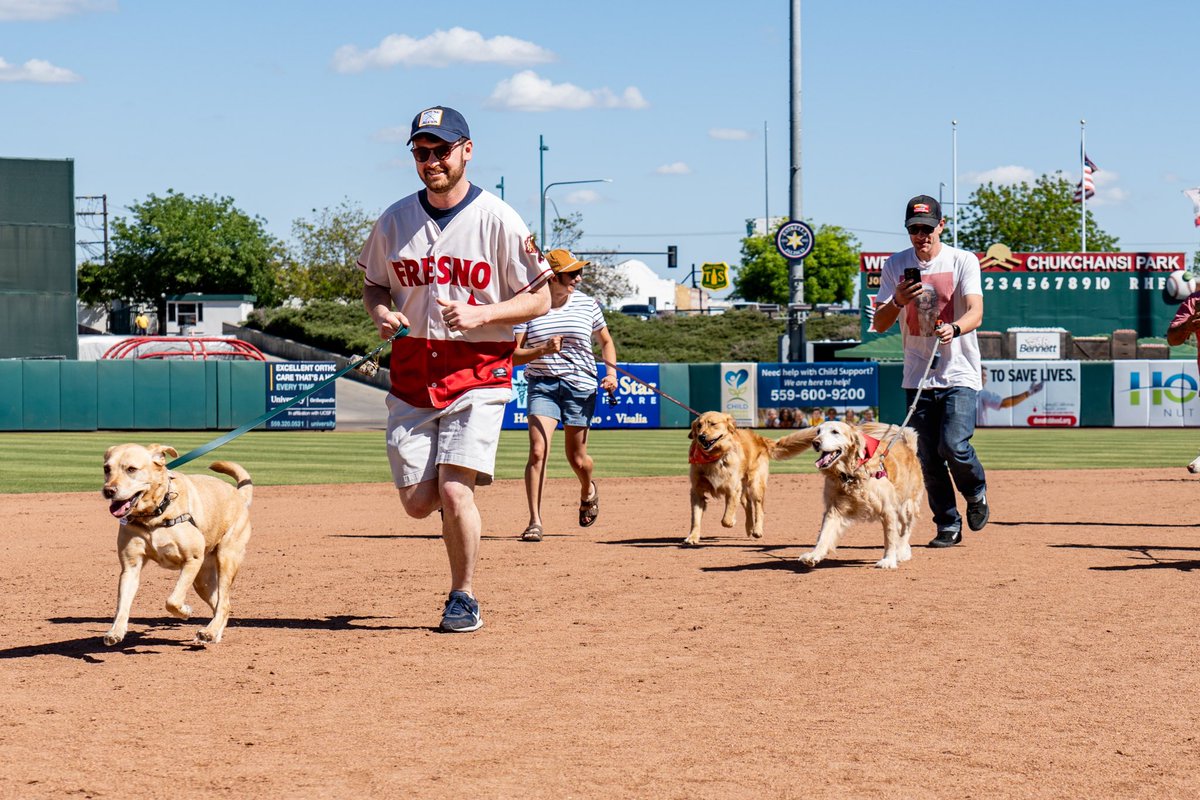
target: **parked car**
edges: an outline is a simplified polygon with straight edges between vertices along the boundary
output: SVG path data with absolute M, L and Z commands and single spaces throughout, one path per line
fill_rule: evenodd
M 625 304 L 620 307 L 619 312 L 623 314 L 643 320 L 654 319 L 657 315 L 655 307 L 647 304 Z

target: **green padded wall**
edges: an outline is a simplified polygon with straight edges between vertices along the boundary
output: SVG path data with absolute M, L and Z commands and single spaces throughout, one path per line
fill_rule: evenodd
M 660 389 L 682 403 L 691 406 L 690 391 L 690 372 L 688 364 L 660 364 L 659 371 Z M 660 428 L 690 428 L 692 417 L 691 413 L 665 398 L 660 398 Z

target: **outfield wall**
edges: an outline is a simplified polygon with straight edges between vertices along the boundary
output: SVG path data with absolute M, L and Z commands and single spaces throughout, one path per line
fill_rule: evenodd
M 0 431 L 179 430 L 231 430 L 265 413 L 269 403 L 269 365 L 264 362 L 156 360 L 83 360 L 0 360 Z M 1004 400 L 980 417 L 982 427 L 1200 427 L 1200 373 L 1195 362 L 1171 360 L 1113 361 L 984 361 L 989 380 L 983 389 Z M 902 422 L 907 410 L 899 363 L 841 362 L 826 364 L 621 364 L 622 368 L 698 412 L 727 411 L 756 427 L 798 427 L 833 409 L 835 417 L 875 418 L 887 422 Z M 623 374 L 615 406 L 602 399 L 597 405 L 598 427 L 686 428 L 692 414 Z M 523 380 L 518 377 L 505 428 L 524 428 Z

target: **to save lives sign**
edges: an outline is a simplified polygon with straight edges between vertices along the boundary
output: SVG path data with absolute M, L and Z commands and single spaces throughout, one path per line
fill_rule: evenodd
M 268 410 L 277 409 L 313 388 L 336 373 L 337 365 L 331 362 L 270 362 L 268 366 Z M 336 425 L 336 380 L 311 396 L 267 421 L 266 430 L 334 429 Z
M 977 424 L 981 426 L 1042 427 L 1078 427 L 1080 423 L 1081 390 L 1079 361 L 988 361 L 983 363 L 981 373 L 983 386 L 978 395 Z

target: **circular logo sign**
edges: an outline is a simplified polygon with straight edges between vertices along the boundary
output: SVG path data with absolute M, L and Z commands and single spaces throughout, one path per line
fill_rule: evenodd
M 777 233 L 775 242 L 778 251 L 786 258 L 795 260 L 804 258 L 810 254 L 814 245 L 814 234 L 812 228 L 803 221 L 790 221 L 781 226 Z

